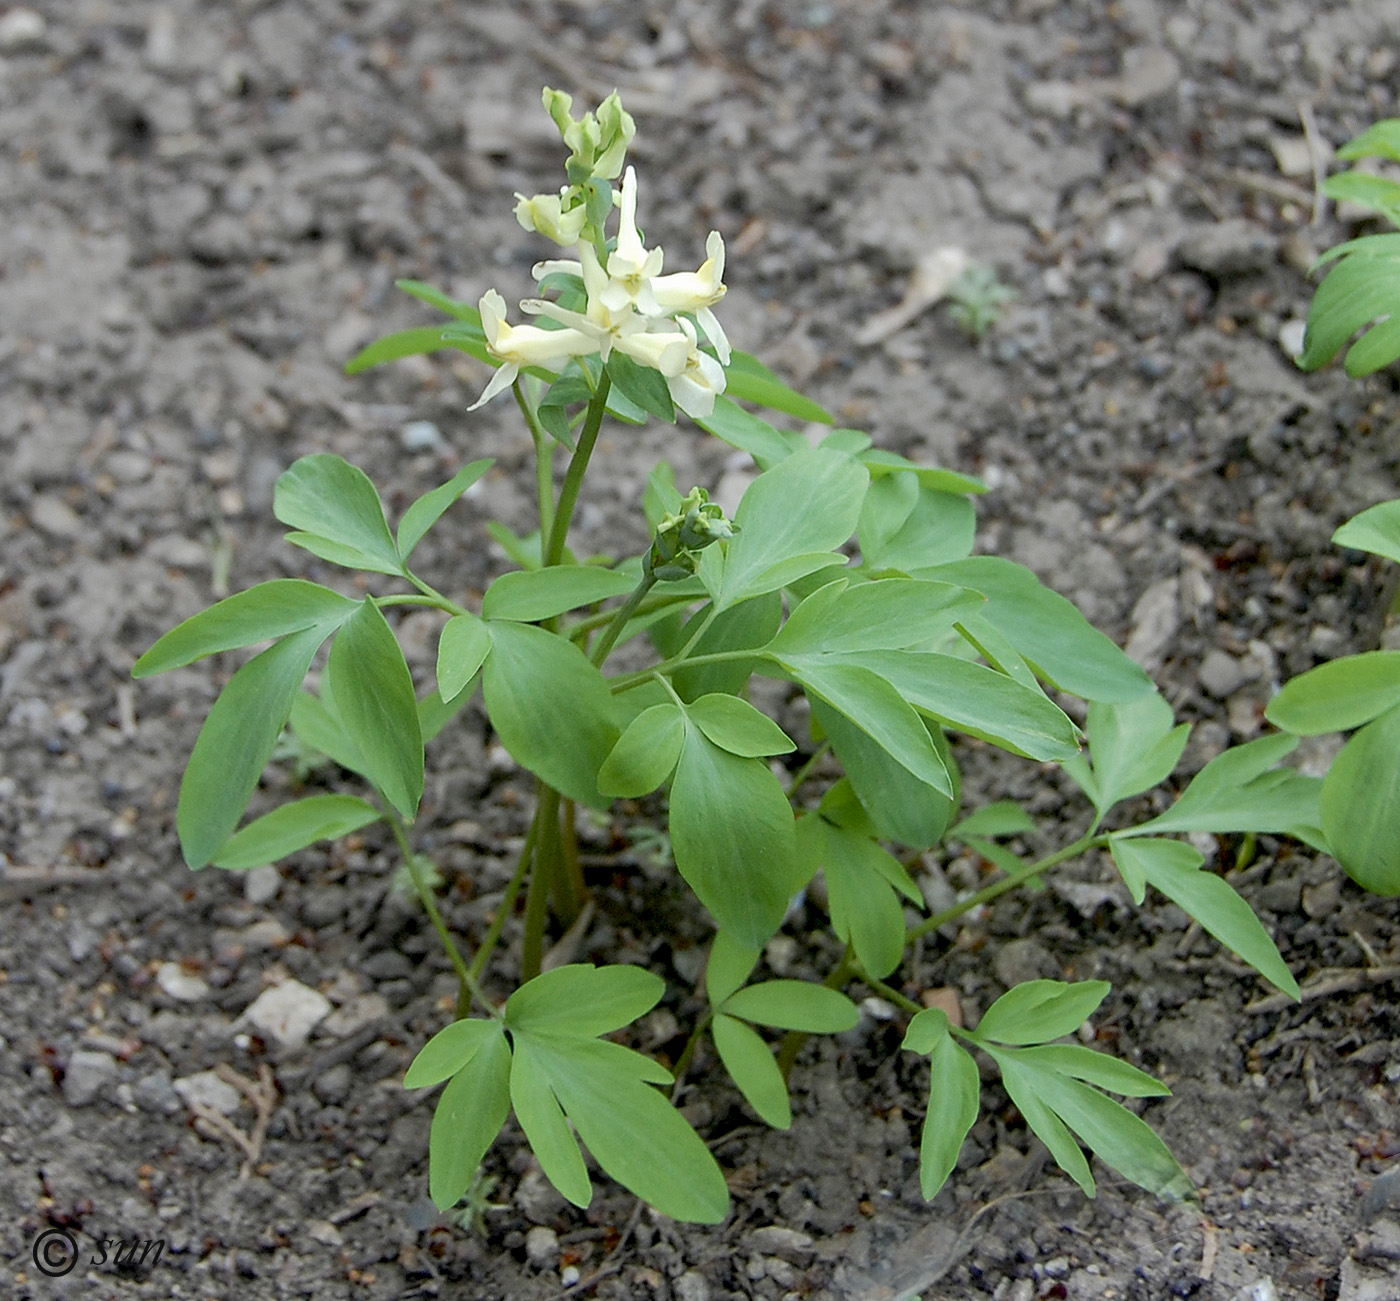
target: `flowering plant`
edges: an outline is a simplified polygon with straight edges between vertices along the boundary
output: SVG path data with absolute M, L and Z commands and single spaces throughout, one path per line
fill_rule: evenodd
M 388 336 L 353 359 L 351 372 L 415 353 L 456 347 L 495 369 L 476 406 L 511 390 L 537 451 L 538 530 L 526 538 L 494 526 L 518 568 L 495 579 L 476 610 L 433 587 L 409 565 L 416 545 L 491 464 L 479 459 L 412 503 L 393 530 L 366 474 L 334 455 L 304 456 L 280 477 L 273 507 L 293 542 L 325 561 L 394 578 L 407 589 L 355 598 L 304 579 L 278 579 L 226 599 L 167 634 L 136 663 L 138 677 L 270 639 L 229 678 L 197 741 L 182 783 L 177 830 L 190 867 L 249 868 L 379 822 L 388 826 L 459 981 L 457 1017 L 424 1045 L 405 1077 L 410 1088 L 445 1084 L 431 1131 L 430 1190 L 440 1207 L 457 1203 L 511 1112 L 554 1186 L 581 1207 L 593 1192 L 580 1140 L 601 1169 L 670 1216 L 713 1223 L 726 1215 L 729 1192 L 714 1156 L 672 1103 L 700 1046 L 708 1041 L 756 1115 L 778 1128 L 791 1123 L 788 1080 L 806 1035 L 851 1030 L 860 1012 L 843 990 L 856 984 L 911 1016 L 903 1046 L 931 1063 L 920 1167 L 926 1196 L 940 1191 L 981 1108 L 977 1052 L 996 1069 L 1011 1101 L 1063 1168 L 1092 1196 L 1095 1184 L 1080 1142 L 1130 1179 L 1167 1197 L 1190 1196 L 1190 1181 L 1145 1121 L 1108 1094 L 1145 1099 L 1168 1090 L 1136 1067 L 1064 1038 L 1082 1029 L 1110 990 L 1106 981 L 1035 980 L 1010 988 L 970 1029 L 898 972 L 912 953 L 935 959 L 949 925 L 1092 849 L 1104 850 L 1138 903 L 1150 883 L 1287 993 L 1298 987 L 1260 921 L 1179 833 L 1307 829 L 1316 823 L 1317 781 L 1275 767 L 1294 742 L 1272 737 L 1208 763 L 1173 806 L 1142 825 L 1104 829 L 1118 805 L 1169 778 L 1187 740 L 1144 672 L 1023 566 L 972 552 L 979 481 L 878 449 L 857 429 L 832 428 L 815 444 L 739 404 L 757 405 L 820 428 L 834 419 L 729 341 L 714 312 L 725 296 L 723 239 L 711 232 L 698 270 L 672 274 L 638 229 L 638 181 L 625 156 L 635 128 L 615 95 L 579 120 L 567 95 L 543 97 L 570 151 L 562 190 L 518 199 L 519 222 L 574 253 L 533 268 L 542 295 L 520 305 L 537 323 L 512 325 L 495 290 L 473 307 L 414 280 L 401 287 L 446 314 L 446 323 Z M 612 1039 L 666 995 L 665 981 L 640 966 L 545 962 L 551 915 L 565 931 L 579 921 L 589 889 L 574 837 L 575 810 L 663 792 L 674 867 L 716 924 L 691 1037 L 673 1061 L 653 1058 Z M 534 814 L 517 867 L 490 925 L 467 958 L 441 911 L 413 833 L 424 783 L 425 748 L 479 689 L 501 744 L 537 780 Z M 579 562 L 567 546 L 572 518 L 604 419 L 676 421 L 678 413 L 752 457 L 759 471 L 730 519 L 700 486 L 682 495 L 664 463 L 652 474 L 644 501 L 653 541 L 639 556 Z M 1044 764 L 1060 763 L 1093 804 L 1093 820 L 1077 839 L 1034 861 L 1018 851 L 1035 823 L 1010 801 L 962 813 L 959 769 L 947 730 Z M 373 796 L 314 793 L 239 825 L 284 728 L 369 784 Z M 758 977 L 770 940 L 820 915 L 842 954 L 823 982 Z M 434 681 L 415 683 L 389 619 L 404 605 L 443 612 Z M 807 700 L 811 722 L 796 738 L 749 702 L 755 676 Z M 940 869 L 946 845 L 961 845 L 994 879 L 952 894 Z M 302 684 L 329 639 L 316 694 Z M 1059 705 L 1089 701 L 1084 730 Z M 627 643 L 633 669 L 611 672 L 614 651 Z M 495 993 L 508 971 L 520 977 L 508 998 Z M 510 961 L 492 963 L 510 926 Z M 785 1031 L 777 1052 L 757 1026 Z M 553 457 L 570 456 L 556 492 Z

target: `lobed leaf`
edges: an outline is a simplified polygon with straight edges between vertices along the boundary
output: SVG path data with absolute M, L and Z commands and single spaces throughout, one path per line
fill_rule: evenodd
M 851 944 L 864 970 L 878 979 L 890 974 L 903 958 L 905 938 L 904 912 L 897 895 L 886 878 L 882 863 L 875 861 L 887 852 L 866 836 L 831 825 L 819 818 L 809 819 L 821 828 L 822 835 L 819 850 L 828 888 L 828 904 L 833 928 L 839 938 Z
M 268 581 L 225 599 L 189 619 L 161 637 L 132 667 L 132 677 L 141 678 L 186 665 L 211 654 L 251 645 L 319 626 L 326 637 L 357 610 L 360 603 L 315 583 L 293 578 Z
M 1151 884 L 1283 992 L 1298 999 L 1299 989 L 1274 943 L 1248 904 L 1220 877 L 1202 870 L 1203 856 L 1189 844 L 1168 839 L 1131 839 L 1121 833 L 1110 837 L 1111 855 L 1138 903 L 1142 900 L 1144 883 Z
M 486 1152 L 510 1114 L 511 1052 L 499 1023 L 492 1023 L 492 1028 L 462 1069 L 453 1075 L 438 1102 L 430 1131 L 429 1154 L 429 1194 L 439 1210 L 448 1210 L 464 1197 Z
M 297 532 L 290 536 L 313 553 L 347 566 L 396 575 L 403 574 L 402 562 L 387 523 L 377 490 L 364 472 L 336 455 L 318 454 L 302 457 L 278 478 L 274 495 L 275 517 Z
M 591 1201 L 593 1190 L 583 1158 L 553 1086 L 553 1077 L 560 1073 L 556 1061 L 557 1053 L 529 1036 L 516 1036 L 510 1074 L 510 1099 L 521 1127 L 545 1175 L 559 1192 L 574 1205 L 585 1209 Z
M 412 819 L 423 794 L 424 753 L 413 681 L 397 639 L 373 599 L 366 598 L 358 612 L 344 624 L 331 648 L 329 667 L 335 682 L 334 706 L 342 725 L 364 761 L 366 773 L 402 817 Z
M 319 625 L 289 635 L 239 668 L 216 700 L 196 742 L 183 777 L 177 809 L 177 828 L 184 856 L 192 869 L 207 867 L 233 833 L 272 754 L 312 660 L 327 634 Z
M 493 1019 L 464 1019 L 455 1020 L 431 1037 L 415 1057 L 404 1077 L 404 1087 L 410 1089 L 430 1087 L 442 1082 L 459 1072 L 492 1037 L 500 1037 L 500 1023 Z
M 1109 993 L 1111 986 L 1107 981 L 1087 981 L 1072 983 L 1041 979 L 1020 983 L 996 1000 L 983 1016 L 974 1033 L 977 1038 L 1013 1045 L 1041 1044 L 1072 1033 L 1078 1029 Z
M 766 470 L 781 462 L 806 443 L 799 435 L 782 433 L 768 422 L 746 411 L 729 398 L 722 395 L 716 399 L 712 415 L 693 419 L 695 424 L 733 447 L 749 453 L 762 469 Z
M 396 537 L 397 552 L 405 562 L 423 537 L 458 499 L 490 469 L 494 462 L 490 457 L 468 463 L 452 479 L 420 497 L 407 508 L 400 520 Z
M 1154 691 L 1125 702 L 1094 702 L 1089 708 L 1088 729 L 1092 767 L 1080 756 L 1065 764 L 1065 769 L 1089 797 L 1101 817 L 1117 802 L 1152 789 L 1171 775 L 1184 749 L 1191 729 L 1186 723 L 1176 727 L 1170 705 L 1158 694 Z
M 661 998 L 665 988 L 663 979 L 639 966 L 623 964 L 599 968 L 588 964 L 570 964 L 544 972 L 516 990 L 505 1004 L 505 1022 L 512 1031 L 575 1037 L 594 1037 L 616 1031 L 649 1011 Z
M 726 369 L 726 391 L 730 398 L 747 401 L 792 415 L 801 420 L 833 425 L 834 417 L 816 402 L 797 392 L 782 382 L 773 372 L 754 356 L 746 352 L 734 351 Z
M 598 771 L 597 785 L 602 794 L 611 797 L 635 798 L 650 793 L 667 780 L 676 767 L 685 733 L 685 715 L 673 702 L 668 701 L 650 707 L 638 714 L 624 730 Z
M 718 931 L 713 941 L 706 968 L 706 986 L 707 996 L 712 1006 L 717 1008 L 744 984 L 756 965 L 762 950 L 741 944 L 725 931 Z
M 819 654 L 855 654 L 874 650 L 898 651 L 924 644 L 950 631 L 957 622 L 979 609 L 986 600 L 979 594 L 950 584 L 898 578 L 851 584 L 844 577 L 819 589 L 800 603 L 765 650 L 772 656 Z
M 967 1135 L 977 1118 L 980 1107 L 980 1076 L 974 1059 L 954 1041 L 949 1031 L 946 1014 L 929 1009 L 913 1018 L 904 1042 L 905 1048 L 930 1057 L 929 1101 L 921 1137 L 920 1156 L 921 1190 L 925 1199 L 932 1200 L 941 1189 L 956 1165 Z

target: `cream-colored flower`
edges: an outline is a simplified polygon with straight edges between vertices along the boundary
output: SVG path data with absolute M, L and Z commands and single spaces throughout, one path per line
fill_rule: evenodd
M 677 374 L 667 376 L 668 389 L 674 404 L 692 418 L 703 419 L 712 415 L 717 396 L 724 392 L 726 385 L 726 374 L 720 362 L 699 348 L 695 330 L 688 320 L 682 318 L 676 321 L 684 333 L 688 347 L 684 368 Z
M 663 314 L 652 290 L 652 280 L 660 273 L 665 257 L 660 247 L 647 251 L 636 226 L 637 183 L 634 170 L 628 166 L 624 176 L 619 202 L 620 216 L 615 248 L 607 263 L 608 281 L 600 290 L 601 301 L 612 311 L 620 311 L 631 305 L 649 317 Z
M 716 231 L 711 231 L 706 243 L 707 259 L 696 272 L 655 276 L 651 281 L 651 291 L 661 309 L 668 313 L 693 313 L 708 340 L 715 348 L 723 364 L 728 364 L 731 353 L 729 342 L 711 308 L 725 296 L 727 288 L 723 281 L 725 251 L 722 236 Z
M 558 194 L 540 194 L 528 196 L 517 193 L 516 218 L 524 230 L 538 232 L 556 243 L 566 247 L 577 243 L 586 220 L 586 207 L 581 201 L 566 211 L 563 205 L 568 192 L 566 188 Z
M 598 340 L 593 333 L 568 328 L 553 330 L 531 325 L 512 326 L 505 319 L 506 304 L 501 295 L 494 288 L 481 297 L 479 306 L 488 352 L 502 363 L 477 401 L 468 410 L 475 410 L 514 382 L 521 368 L 535 366 L 554 371 L 561 370 L 571 358 L 598 351 Z

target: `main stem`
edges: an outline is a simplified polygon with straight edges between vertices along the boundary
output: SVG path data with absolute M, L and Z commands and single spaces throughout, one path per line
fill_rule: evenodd
M 546 567 L 560 564 L 566 547 L 569 529 L 584 477 L 599 434 L 606 409 L 607 396 L 610 390 L 610 379 L 605 369 L 591 399 L 577 446 L 565 476 L 543 556 L 543 563 Z

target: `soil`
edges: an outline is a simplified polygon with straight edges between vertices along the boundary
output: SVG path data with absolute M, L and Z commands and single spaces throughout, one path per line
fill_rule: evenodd
M 1344 518 L 1397 492 L 1396 383 L 1296 372 L 1286 346 L 1309 302 L 1312 258 L 1358 229 L 1312 196 L 1331 149 L 1395 108 L 1400 3 L 1023 0 L 944 4 L 889 0 L 283 0 L 70 0 L 0 13 L 0 500 L 0 1049 L 0 1256 L 11 1297 L 788 1299 L 1399 1298 L 1400 1021 L 1388 975 L 1400 961 L 1400 905 L 1361 893 L 1328 858 L 1269 837 L 1201 842 L 1262 915 L 1312 999 L 1287 1005 L 1160 899 L 1135 912 L 1103 862 L 1077 863 L 1053 889 L 1008 899 L 918 957 L 910 988 L 949 987 L 972 1017 L 1010 982 L 1038 974 L 1112 980 L 1097 1035 L 1174 1089 L 1146 1111 L 1201 1189 L 1202 1208 L 1172 1207 L 1105 1175 L 1092 1202 L 1052 1167 L 991 1080 L 960 1170 L 932 1206 L 918 1195 L 917 1138 L 927 1077 L 878 1003 L 852 1034 L 810 1045 L 795 1072 L 793 1130 L 765 1131 L 703 1054 L 683 1101 L 732 1181 L 734 1214 L 713 1230 L 656 1218 L 603 1178 L 587 1214 L 566 1207 L 543 1183 L 512 1125 L 487 1159 L 494 1185 L 475 1228 L 455 1226 L 425 1199 L 431 1097 L 401 1090 L 403 1068 L 448 1013 L 453 980 L 420 913 L 393 884 L 393 848 L 373 834 L 253 875 L 186 872 L 172 818 L 183 762 L 234 657 L 133 684 L 131 663 L 158 635 L 217 597 L 275 576 L 343 581 L 283 541 L 270 509 L 274 478 L 300 454 L 333 450 L 365 467 L 396 509 L 478 455 L 498 458 L 490 479 L 418 553 L 431 580 L 469 601 L 507 564 L 484 530 L 489 516 L 526 523 L 530 448 L 505 401 L 466 416 L 486 371 L 467 358 L 416 360 L 348 379 L 342 364 L 371 337 L 429 319 L 392 281 L 417 276 L 473 301 L 490 285 L 519 298 L 541 248 L 511 217 L 512 194 L 557 186 L 562 152 L 537 97 L 546 82 L 593 102 L 617 86 L 637 120 L 643 221 L 677 266 L 697 264 L 710 227 L 726 235 L 729 335 L 887 448 L 984 477 L 979 546 L 1029 564 L 1144 662 L 1195 734 L 1175 786 L 1223 746 L 1262 734 L 1262 705 L 1288 675 L 1387 639 L 1383 567 L 1328 543 Z M 419 836 L 444 873 L 452 925 L 479 937 L 520 847 L 531 791 L 473 707 L 434 755 Z M 605 827 L 588 829 L 600 913 L 578 956 L 648 962 L 670 982 L 644 1036 L 660 1052 L 689 1024 L 704 928 L 672 881 Z M 734 489 L 746 460 L 685 425 L 607 437 L 578 519 L 581 549 L 636 550 L 644 540 L 639 491 L 659 454 L 683 481 Z M 948 245 L 994 266 L 1020 297 L 997 328 L 975 343 L 936 305 L 874 343 L 866 324 L 900 300 L 920 259 Z M 1084 802 L 1055 773 L 959 743 L 972 798 L 1022 798 L 1043 822 L 1027 850 L 1065 845 L 1088 823 Z M 333 1007 L 304 1046 L 283 1046 L 244 1017 L 263 989 L 294 979 Z M 51 1280 L 30 1259 L 42 1232 L 75 1232 L 79 1267 Z M 437 622 L 421 613 L 400 625 L 416 668 L 430 667 Z M 771 968 L 816 977 L 831 955 L 779 943 Z M 164 1244 L 160 1259 L 119 1271 L 114 1241 Z M 976 863 L 930 864 L 965 885 Z M 273 772 L 261 808 L 291 782 Z

